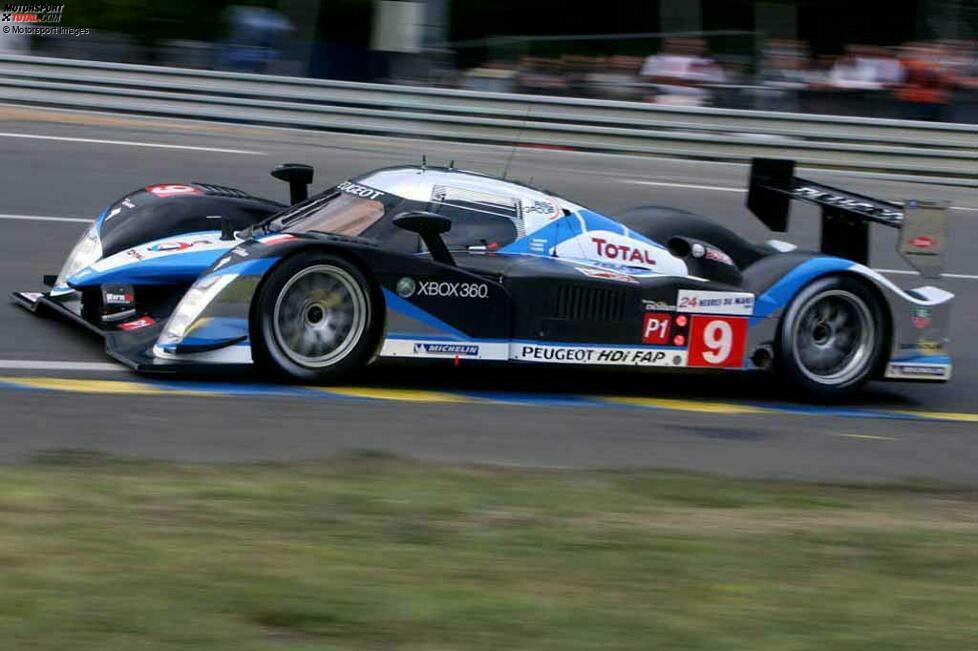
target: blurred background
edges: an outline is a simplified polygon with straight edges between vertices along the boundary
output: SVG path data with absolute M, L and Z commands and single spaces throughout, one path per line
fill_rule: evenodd
M 25 36 L 0 23 L 0 293 L 38 288 L 110 200 L 149 184 L 204 180 L 284 199 L 285 187 L 266 173 L 280 161 L 301 161 L 316 166 L 316 191 L 370 169 L 425 160 L 529 182 L 611 215 L 654 203 L 712 217 L 751 240 L 772 237 L 743 204 L 750 157 L 795 158 L 806 179 L 889 200 L 940 200 L 948 206 L 948 268 L 940 286 L 956 295 L 950 326 L 956 374 L 950 384 L 875 385 L 841 405 L 802 404 L 766 378 L 646 377 L 581 370 L 489 369 L 474 365 L 379 367 L 350 385 L 327 390 L 266 384 L 249 375 L 151 381 L 108 363 L 101 341 L 6 305 L 0 318 L 0 649 L 96 651 L 406 649 L 865 651 L 969 650 L 978 647 L 978 345 L 978 0 L 65 0 L 61 26 L 91 33 Z M 896 254 L 897 233 L 873 233 L 873 268 L 903 288 L 925 284 Z M 796 213 L 785 239 L 813 249 L 819 240 L 819 219 L 811 206 Z M 184 68 L 177 73 L 114 67 L 101 61 Z M 814 114 L 914 119 L 914 123 L 823 117 Z
M 208 0 L 73 0 L 65 5 L 62 26 L 92 29 L 85 37 L 0 35 L 0 52 L 346 80 L 634 101 L 683 106 L 701 106 L 978 123 L 978 0 L 615 0 L 569 3 L 559 0 Z

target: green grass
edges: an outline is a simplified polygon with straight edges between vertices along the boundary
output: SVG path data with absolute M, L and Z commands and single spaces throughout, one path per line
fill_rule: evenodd
M 256 649 L 848 649 L 974 649 L 978 644 L 978 494 L 922 486 L 870 488 L 741 481 L 676 473 L 540 471 L 430 465 L 366 454 L 301 465 L 183 465 L 125 462 L 65 453 L 30 465 L 0 467 L 0 648 L 13 650 Z

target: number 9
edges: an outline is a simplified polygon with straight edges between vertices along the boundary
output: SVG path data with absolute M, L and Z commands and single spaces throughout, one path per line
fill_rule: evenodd
M 705 346 L 710 350 L 702 354 L 703 359 L 711 364 L 722 364 L 729 356 L 731 352 L 733 343 L 733 332 L 730 324 L 725 321 L 715 320 L 707 324 L 703 333 L 703 339 Z

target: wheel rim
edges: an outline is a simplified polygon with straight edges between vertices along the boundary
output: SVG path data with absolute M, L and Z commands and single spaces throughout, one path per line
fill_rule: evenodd
M 333 365 L 349 355 L 363 334 L 368 319 L 368 304 L 366 295 L 358 282 L 346 270 L 330 265 L 316 265 L 302 270 L 293 276 L 280 291 L 274 308 L 273 319 L 274 336 L 282 351 L 294 362 L 304 367 L 319 368 Z
M 876 337 L 872 314 L 869 307 L 861 298 L 850 292 L 838 290 L 817 293 L 801 306 L 793 323 L 791 336 L 801 371 L 816 383 L 836 385 L 844 384 L 858 377 L 871 361 Z

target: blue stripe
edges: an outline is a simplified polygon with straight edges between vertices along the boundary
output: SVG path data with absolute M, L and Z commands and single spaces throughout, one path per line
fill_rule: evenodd
M 826 256 L 808 260 L 800 264 L 785 275 L 760 296 L 756 300 L 753 317 L 750 325 L 756 325 L 760 320 L 785 307 L 803 287 L 818 277 L 831 273 L 850 269 L 856 264 L 844 259 Z
M 643 235 L 626 227 L 620 223 L 609 218 L 589 210 L 585 209 L 578 213 L 584 220 L 588 231 L 604 230 L 624 235 L 635 240 L 640 241 L 660 250 L 665 250 L 665 247 Z
M 87 267 L 68 279 L 70 285 L 80 287 L 90 286 L 107 283 L 116 283 L 150 285 L 165 285 L 193 281 L 228 250 L 234 246 L 236 242 L 229 242 L 225 249 L 196 250 L 192 247 L 187 249 L 173 251 L 169 254 L 154 258 L 139 260 L 135 259 L 117 268 L 101 272 L 96 271 L 91 267 Z M 140 249 L 163 243 L 173 242 L 196 237 L 211 237 L 217 242 L 220 237 L 220 231 L 202 231 L 190 233 L 185 233 L 145 243 L 136 248 Z
M 109 209 L 111 205 L 107 206 L 101 211 L 96 220 L 96 231 L 101 237 L 101 228 L 108 213 Z
M 951 364 L 951 358 L 947 355 L 915 355 L 908 357 L 903 357 L 891 358 L 890 363 L 908 364 Z
M 499 249 L 503 253 L 518 253 L 542 256 L 549 256 L 549 249 L 586 232 L 597 231 L 609 231 L 638 241 L 658 249 L 665 250 L 665 247 L 641 234 L 625 227 L 616 221 L 587 209 L 583 209 L 578 212 L 563 216 L 541 228 Z M 545 240 L 545 251 L 533 250 L 530 245 L 533 240 Z M 637 267 L 645 271 L 649 271 L 644 267 Z M 583 220 L 584 226 L 580 225 Z
M 227 316 L 206 316 L 198 321 L 200 325 L 189 332 L 187 337 L 182 340 L 181 344 L 192 345 L 215 343 L 226 340 L 238 339 L 249 334 L 249 323 L 247 318 Z
M 550 248 L 562 242 L 573 238 L 583 232 L 581 224 L 577 215 L 564 215 L 543 227 L 499 249 L 500 253 L 517 253 L 544 256 L 548 256 Z M 533 240 L 544 240 L 543 251 L 537 250 L 532 250 L 530 245 Z
M 424 310 L 407 301 L 385 288 L 383 291 L 388 310 L 394 311 L 441 331 L 456 340 L 472 341 L 471 337 Z M 416 338 L 423 339 L 428 335 L 419 333 Z
M 70 285 L 80 287 L 109 283 L 116 283 L 146 285 L 165 285 L 193 281 L 226 252 L 222 250 L 209 250 L 184 253 L 136 262 L 132 264 L 103 272 L 92 271 L 90 267 L 68 279 Z

